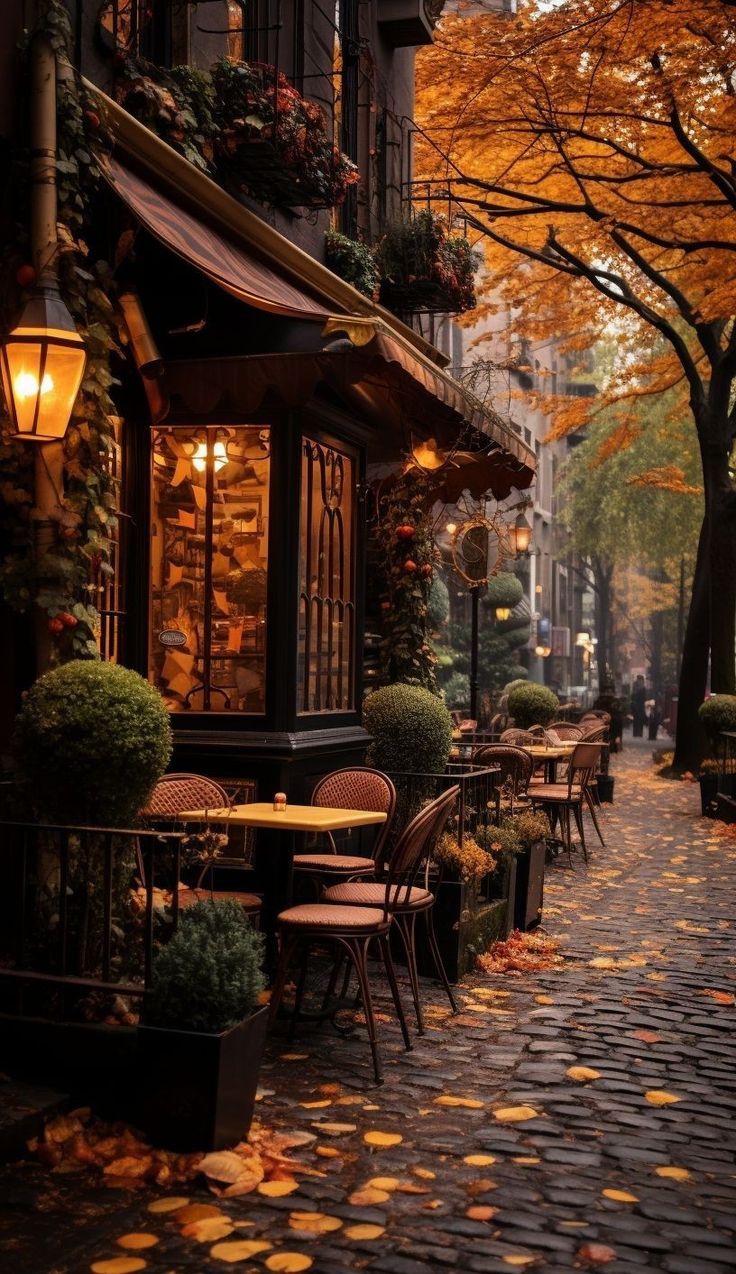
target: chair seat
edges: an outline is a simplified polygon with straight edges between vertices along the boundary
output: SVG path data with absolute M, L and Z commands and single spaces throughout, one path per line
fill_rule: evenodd
M 356 882 L 330 886 L 323 892 L 323 901 L 353 907 L 367 907 L 383 905 L 386 897 L 386 885 L 379 882 Z M 420 908 L 431 904 L 434 900 L 432 893 L 422 888 L 412 887 L 409 891 L 398 885 L 398 900 L 397 909 Z
M 576 801 L 581 799 L 582 790 L 579 784 L 573 784 L 572 789 L 569 788 L 567 783 L 558 783 L 554 784 L 540 784 L 535 786 L 533 792 L 533 801 L 566 801 L 571 800 Z
M 180 908 L 188 907 L 201 900 L 208 900 L 214 897 L 217 901 L 228 900 L 236 900 L 247 912 L 260 912 L 262 905 L 262 898 L 257 895 L 245 892 L 235 891 L 211 891 L 207 888 L 185 889 L 180 887 L 179 896 L 179 904 Z
M 376 930 L 388 927 L 389 921 L 384 921 L 384 912 L 378 908 L 368 907 L 336 906 L 323 902 L 296 905 L 279 914 L 277 919 L 278 925 L 311 928 L 322 930 L 337 929 Z
M 296 870 L 315 870 L 327 872 L 339 872 L 361 873 L 372 876 L 375 872 L 375 864 L 372 859 L 356 856 L 324 853 L 326 854 L 299 854 L 294 856 L 293 862 Z

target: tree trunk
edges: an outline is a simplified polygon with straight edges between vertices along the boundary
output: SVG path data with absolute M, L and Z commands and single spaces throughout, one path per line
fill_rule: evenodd
M 710 640 L 709 571 L 709 530 L 707 517 L 703 518 L 694 571 L 691 598 L 681 657 L 674 767 L 681 771 L 697 769 L 705 750 L 705 738 L 698 715 L 698 708 L 704 699 L 707 683 Z
M 709 529 L 710 627 L 711 667 L 711 690 L 715 693 L 736 694 L 736 667 L 734 653 L 736 638 L 736 497 L 729 474 L 727 448 L 719 442 L 701 443 L 705 491 L 706 519 Z

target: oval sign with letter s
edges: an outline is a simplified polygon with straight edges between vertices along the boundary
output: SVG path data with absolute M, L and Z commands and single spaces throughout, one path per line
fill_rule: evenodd
M 173 629 L 165 629 L 159 633 L 158 637 L 159 643 L 167 647 L 181 647 L 187 644 L 187 634 L 179 630 Z

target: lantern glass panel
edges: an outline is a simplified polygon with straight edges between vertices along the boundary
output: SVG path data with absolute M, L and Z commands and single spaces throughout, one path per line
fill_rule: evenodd
M 86 353 L 81 341 L 70 338 L 69 332 L 52 332 L 43 332 L 44 340 L 14 339 L 12 332 L 5 345 L 2 362 L 3 386 L 6 401 L 14 413 L 16 430 L 22 436 L 43 441 L 64 437 L 84 371 Z

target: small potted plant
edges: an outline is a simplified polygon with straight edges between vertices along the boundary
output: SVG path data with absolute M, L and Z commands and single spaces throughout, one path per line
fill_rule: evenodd
M 378 287 L 379 275 L 373 252 L 370 245 L 330 229 L 325 232 L 325 263 L 330 270 L 365 295 L 372 298 Z
M 476 954 L 497 938 L 507 936 L 510 925 L 506 893 L 493 897 L 487 883 L 496 874 L 499 864 L 498 856 L 481 845 L 476 837 L 465 831 L 461 842 L 454 833 L 448 831 L 440 839 L 434 850 L 435 885 L 434 926 L 444 965 L 450 980 L 456 982 L 473 968 Z M 420 929 L 417 946 L 419 971 L 424 975 L 435 976 L 431 954 Z
M 149 1099 L 146 1120 L 148 1132 L 157 1143 L 179 1151 L 220 1149 L 244 1139 L 251 1123 L 267 1024 L 267 1007 L 261 1003 L 265 982 L 263 974 L 263 940 L 235 900 L 202 900 L 183 911 L 176 933 L 155 958 L 151 983 L 144 1000 L 142 1023 L 138 1029 L 140 1063 Z
M 480 263 L 480 255 L 473 251 L 467 237 L 449 235 L 445 220 L 430 210 L 422 210 L 410 219 L 399 221 L 390 226 L 377 246 L 376 257 L 381 277 L 381 302 L 396 313 L 432 312 L 459 313 L 475 306 L 474 275 Z

